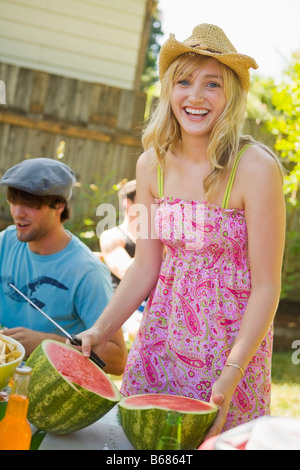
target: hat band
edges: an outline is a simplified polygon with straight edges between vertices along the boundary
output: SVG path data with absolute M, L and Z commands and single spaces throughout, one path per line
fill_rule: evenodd
M 217 54 L 221 54 L 222 52 L 209 49 L 208 47 L 202 44 L 194 44 L 196 45 L 188 46 L 192 48 L 197 48 L 199 47 L 201 49 L 211 53 Z

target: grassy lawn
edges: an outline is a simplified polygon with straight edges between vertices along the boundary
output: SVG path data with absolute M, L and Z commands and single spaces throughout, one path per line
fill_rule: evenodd
M 272 415 L 300 418 L 300 364 L 294 364 L 292 360 L 292 355 L 295 351 L 291 349 L 291 351 L 282 353 L 278 352 L 273 352 L 272 381 L 272 398 L 271 411 Z

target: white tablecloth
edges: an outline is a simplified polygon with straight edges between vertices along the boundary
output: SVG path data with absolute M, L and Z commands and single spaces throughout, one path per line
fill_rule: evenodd
M 203 443 L 200 448 L 202 450 L 290 450 L 300 450 L 300 419 L 275 416 L 263 416 L 247 423 L 242 424 L 208 440 Z
M 132 450 L 134 449 L 126 437 L 118 420 L 117 414 L 118 412 L 118 406 L 116 405 L 112 410 L 95 423 L 84 429 L 71 434 L 63 435 L 47 434 L 41 444 L 39 450 Z

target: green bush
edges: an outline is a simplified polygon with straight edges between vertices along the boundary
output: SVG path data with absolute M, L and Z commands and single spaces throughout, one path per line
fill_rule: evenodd
M 85 185 L 79 184 L 74 190 L 73 200 L 71 204 L 72 212 L 72 218 L 65 223 L 65 228 L 69 230 L 75 235 L 79 237 L 93 251 L 99 251 L 99 240 L 96 231 L 96 229 L 99 219 L 96 214 L 97 208 L 100 204 L 111 204 L 117 207 L 118 199 L 117 197 L 118 185 L 114 185 L 110 188 L 108 183 L 111 179 L 111 174 L 105 177 L 94 176 L 94 183 Z

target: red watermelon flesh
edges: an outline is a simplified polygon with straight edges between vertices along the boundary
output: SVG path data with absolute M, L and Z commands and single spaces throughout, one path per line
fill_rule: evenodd
M 208 403 L 185 397 L 181 396 L 170 395 L 152 394 L 145 394 L 143 395 L 139 395 L 131 396 L 126 398 L 126 406 L 130 406 L 135 407 L 135 406 L 144 408 L 149 407 L 162 408 L 183 412 L 194 412 L 198 413 L 212 410 L 212 405 Z
M 90 361 L 80 353 L 75 355 L 75 350 L 66 349 L 62 344 L 61 346 L 56 343 L 48 343 L 46 351 L 48 357 L 59 373 L 63 375 L 69 381 L 104 397 L 110 398 L 114 398 L 115 393 L 110 382 L 108 381 L 106 376 L 96 367 L 94 363 Z
M 181 450 L 190 450 L 195 449 L 200 445 L 216 417 L 218 409 L 215 405 L 188 397 L 165 394 L 142 394 L 122 398 L 118 404 L 122 428 L 126 436 L 133 446 L 138 450 L 155 450 L 162 432 L 168 411 L 172 410 L 180 412 L 182 416 Z
M 32 368 L 32 373 L 29 391 L 29 397 L 28 420 L 38 429 L 59 434 L 64 434 L 77 431 L 86 427 L 98 420 L 117 404 L 121 398 L 119 391 L 113 381 L 102 369 L 89 359 L 84 357 L 80 351 L 69 345 L 53 340 L 44 340 L 35 350 L 26 361 L 27 365 Z

